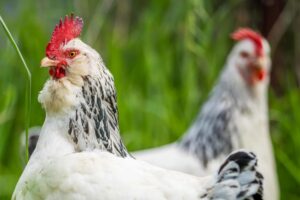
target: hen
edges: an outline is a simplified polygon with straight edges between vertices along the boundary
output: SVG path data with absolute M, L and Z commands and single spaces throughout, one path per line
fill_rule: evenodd
M 228 57 L 222 73 L 209 98 L 200 111 L 196 119 L 184 135 L 180 141 L 157 148 L 137 152 L 133 154 L 137 159 L 143 160 L 155 165 L 166 168 L 196 175 L 204 175 L 212 172 L 216 170 L 223 160 L 231 151 L 241 148 L 249 149 L 257 155 L 260 162 L 259 170 L 264 174 L 265 180 L 264 185 L 265 191 L 265 199 L 270 200 L 274 200 L 278 199 L 278 188 L 276 170 L 274 162 L 273 151 L 269 132 L 268 117 L 267 91 L 269 82 L 271 65 L 270 56 L 270 48 L 268 43 L 262 36 L 250 29 L 246 28 L 241 28 L 232 34 L 232 38 L 238 42 L 233 48 Z
M 42 59 L 41 66 L 50 68 L 51 77 L 45 84 L 39 95 L 38 99 L 46 111 L 46 118 L 41 130 L 39 139 L 36 147 L 16 186 L 12 199 L 56 200 L 61 199 L 67 200 L 86 199 L 181 199 L 262 199 L 262 175 L 256 171 L 257 160 L 255 154 L 245 151 L 237 151 L 228 156 L 215 174 L 204 178 L 200 178 L 174 171 L 163 169 L 134 159 L 127 151 L 121 139 L 119 132 L 117 103 L 113 77 L 104 64 L 99 54 L 93 49 L 79 39 L 83 23 L 79 17 L 74 18 L 71 14 L 58 24 L 55 28 L 50 41 L 46 49 L 46 57 Z

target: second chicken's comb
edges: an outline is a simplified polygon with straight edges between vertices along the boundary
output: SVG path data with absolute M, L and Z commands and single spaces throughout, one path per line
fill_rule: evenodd
M 263 37 L 258 33 L 249 28 L 241 28 L 231 34 L 232 39 L 236 40 L 237 41 L 243 40 L 245 39 L 249 39 L 255 44 L 256 48 L 256 55 L 259 56 L 263 55 Z
M 60 46 L 75 38 L 80 36 L 82 30 L 83 24 L 83 19 L 79 17 L 75 17 L 75 19 L 73 14 L 69 15 L 71 16 L 66 15 L 63 22 L 61 18 L 59 24 L 56 25 L 52 34 L 51 39 L 46 48 L 46 56 L 50 58 L 58 56 L 58 51 Z

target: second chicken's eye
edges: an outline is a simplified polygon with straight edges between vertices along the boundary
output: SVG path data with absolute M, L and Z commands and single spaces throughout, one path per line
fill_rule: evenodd
M 244 58 L 249 58 L 250 57 L 249 53 L 245 51 L 241 51 L 240 54 L 241 57 Z

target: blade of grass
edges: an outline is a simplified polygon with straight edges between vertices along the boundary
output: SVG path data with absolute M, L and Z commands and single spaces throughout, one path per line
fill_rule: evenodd
M 1 15 L 0 17 L 0 22 L 3 27 L 8 38 L 12 45 L 16 51 L 22 62 L 27 74 L 28 82 L 26 87 L 25 104 L 26 108 L 25 117 L 25 122 L 26 140 L 26 161 L 28 161 L 28 134 L 30 119 L 31 101 L 31 73 L 20 50 L 19 49 L 8 28 L 6 25 L 5 21 L 3 19 Z
M 287 156 L 282 150 L 280 150 L 276 151 L 277 154 L 276 155 L 278 159 L 287 170 L 295 179 L 299 184 L 300 182 L 300 178 L 299 169 L 292 161 L 292 159 Z

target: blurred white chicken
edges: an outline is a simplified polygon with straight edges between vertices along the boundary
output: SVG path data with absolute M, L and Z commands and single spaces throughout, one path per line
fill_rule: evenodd
M 136 160 L 129 155 L 119 135 L 117 103 L 113 77 L 105 66 L 99 54 L 79 39 L 83 23 L 81 19 L 67 16 L 55 29 L 46 50 L 46 56 L 40 64 L 44 67 L 50 67 L 51 78 L 45 84 L 38 98 L 46 111 L 46 118 L 41 130 L 39 139 L 35 149 L 16 186 L 12 199 L 47 200 L 106 199 L 190 199 L 255 199 L 262 199 L 262 175 L 256 171 L 257 160 L 254 154 L 246 151 L 238 151 L 231 154 L 213 175 L 201 178 L 153 166 L 144 162 Z
M 232 34 L 232 38 L 238 42 L 234 47 L 228 57 L 224 68 L 219 80 L 211 93 L 209 98 L 202 108 L 194 122 L 184 135 L 180 141 L 160 147 L 133 153 L 136 158 L 164 168 L 180 171 L 196 175 L 204 175 L 217 169 L 227 155 L 232 151 L 241 148 L 249 149 L 257 155 L 260 162 L 259 169 L 264 175 L 265 179 L 264 183 L 265 195 L 265 199 L 270 200 L 275 200 L 279 198 L 276 168 L 274 162 L 273 151 L 269 132 L 267 94 L 271 64 L 270 57 L 270 48 L 268 43 L 262 36 L 250 29 L 246 28 L 241 28 Z

